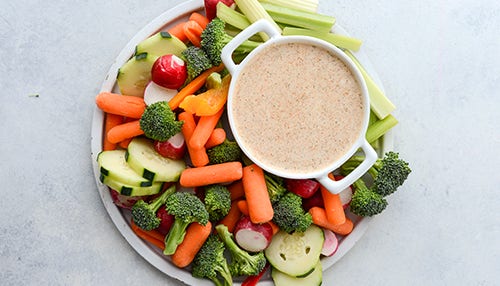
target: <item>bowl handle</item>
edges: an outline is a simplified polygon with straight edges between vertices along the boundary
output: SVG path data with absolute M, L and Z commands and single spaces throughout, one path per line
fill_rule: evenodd
M 228 71 L 232 74 L 236 71 L 237 67 L 232 58 L 232 55 L 235 49 L 239 46 L 245 41 L 255 34 L 259 32 L 264 32 L 271 38 L 277 37 L 281 35 L 280 31 L 273 27 L 271 23 L 268 20 L 262 19 L 255 22 L 248 27 L 243 30 L 234 37 L 230 42 L 226 44 L 222 50 L 221 55 L 221 59 Z
M 365 158 L 362 163 L 358 166 L 349 174 L 343 178 L 337 181 L 330 179 L 327 174 L 316 179 L 323 185 L 330 193 L 337 194 L 352 184 L 358 179 L 362 177 L 373 165 L 376 161 L 378 157 L 377 153 L 369 143 L 364 139 L 360 148 L 362 149 L 365 155 Z

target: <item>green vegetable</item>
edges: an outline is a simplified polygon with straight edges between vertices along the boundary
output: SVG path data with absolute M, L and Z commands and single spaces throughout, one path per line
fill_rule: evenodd
M 177 121 L 175 115 L 168 104 L 168 102 L 160 101 L 147 106 L 140 120 L 140 126 L 143 131 L 145 136 L 152 139 L 160 141 L 165 141 L 181 131 L 183 123 L 182 121 Z
M 399 154 L 390 150 L 385 154 L 383 158 L 378 158 L 375 164 L 367 171 L 373 181 L 369 188 L 361 177 L 353 184 L 354 190 L 354 194 L 350 206 L 352 212 L 361 216 L 372 216 L 380 213 L 385 209 L 388 204 L 384 197 L 394 193 L 405 181 L 411 172 L 409 165 L 407 162 L 399 158 Z M 342 173 L 347 174 L 361 163 L 365 159 L 361 156 L 354 156 L 341 166 Z
M 119 68 L 117 76 L 117 84 L 119 88 L 121 94 L 140 97 L 143 97 L 146 86 L 151 80 L 151 70 L 154 63 L 158 56 L 146 53 L 141 53 L 135 55 Z
M 226 139 L 223 143 L 213 147 L 207 150 L 207 154 L 209 159 L 209 164 L 217 164 L 234 161 L 241 161 L 242 156 L 242 152 L 237 142 Z
M 206 54 L 202 49 L 195 46 L 190 46 L 183 51 L 182 52 L 182 58 L 186 63 L 187 72 L 188 76 L 187 75 L 186 84 L 192 80 L 204 71 L 212 67 L 212 63 Z
M 201 47 L 208 57 L 213 65 L 217 66 L 222 63 L 221 56 L 221 52 L 224 46 L 234 38 L 227 34 L 225 30 L 225 22 L 218 18 L 214 18 L 206 27 L 203 31 L 201 35 Z M 247 40 L 237 47 L 235 51 L 236 53 L 247 54 L 260 45 L 261 43 Z
M 393 116 L 389 114 L 383 119 L 377 119 L 369 125 L 365 136 L 367 141 L 370 143 L 374 142 L 380 138 L 392 128 L 396 125 L 398 124 L 398 120 Z
M 206 278 L 212 280 L 216 286 L 229 286 L 233 285 L 232 277 L 228 265 L 226 258 L 224 256 L 225 244 L 214 234 L 210 235 L 196 255 L 192 263 L 192 276 L 199 278 Z
M 222 78 L 221 74 L 217 72 L 212 72 L 207 78 L 205 83 L 205 87 L 206 89 L 219 88 L 222 86 Z
M 205 187 L 205 196 L 204 200 L 205 206 L 209 215 L 209 220 L 214 222 L 218 221 L 228 214 L 231 207 L 231 198 L 229 190 L 225 186 L 216 184 L 218 185 L 211 185 Z
M 317 0 L 259 0 L 259 2 L 272 4 L 285 7 L 311 12 L 316 12 L 318 7 L 319 1 Z
M 304 211 L 302 207 L 302 198 L 299 196 L 291 192 L 288 192 L 280 198 L 278 202 L 273 205 L 274 214 L 273 221 L 278 225 L 280 229 L 288 233 L 297 232 L 304 232 L 312 223 L 312 218 L 310 213 Z
M 264 19 L 274 26 L 275 29 L 281 33 L 281 29 L 280 27 L 269 14 L 258 0 L 235 0 L 236 5 L 243 14 L 251 23 L 255 23 L 259 20 Z M 269 38 L 267 34 L 263 32 L 259 33 L 259 34 L 264 41 L 268 40 Z
M 285 183 L 283 178 L 276 176 L 266 172 L 265 175 L 265 179 L 271 203 L 273 204 L 277 202 L 288 190 L 285 187 Z
M 231 258 L 231 262 L 229 266 L 232 276 L 249 275 L 258 275 L 265 266 L 267 261 L 265 257 L 263 252 L 259 252 L 254 254 L 251 254 L 244 250 L 239 247 L 236 243 L 233 238 L 233 234 L 229 232 L 227 227 L 222 224 L 218 224 L 215 228 L 219 236 L 224 243 L 227 249 L 229 250 Z
M 339 34 L 336 34 L 329 31 L 325 32 L 326 31 L 317 31 L 303 28 L 291 27 L 285 27 L 283 30 L 283 36 L 292 35 L 303 35 L 318 38 L 330 43 L 340 48 L 354 51 L 358 51 L 361 47 L 362 41 L 358 39 Z
M 221 19 L 223 21 L 227 24 L 240 30 L 244 30 L 246 28 L 251 24 L 247 17 L 241 13 L 233 9 L 222 3 L 218 3 L 216 7 L 217 9 L 217 18 Z
M 150 230 L 155 229 L 159 226 L 161 221 L 156 215 L 157 210 L 163 205 L 164 205 L 168 197 L 175 192 L 175 185 L 170 187 L 159 196 L 150 203 L 149 204 L 142 200 L 137 201 L 132 207 L 131 212 L 132 219 L 136 225 L 145 230 Z
M 197 222 L 203 225 L 207 225 L 209 215 L 200 199 L 193 194 L 185 192 L 176 192 L 168 197 L 165 205 L 168 213 L 175 216 L 174 222 L 170 230 L 165 238 L 165 248 L 163 253 L 166 255 L 172 255 L 175 251 L 178 245 L 183 241 L 187 228 L 190 223 Z

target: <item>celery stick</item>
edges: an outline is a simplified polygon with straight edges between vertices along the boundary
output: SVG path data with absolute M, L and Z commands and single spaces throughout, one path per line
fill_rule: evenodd
M 258 0 L 262 3 L 267 3 L 285 7 L 312 12 L 317 12 L 318 4 L 319 0 Z
M 357 59 L 349 50 L 343 50 L 353 61 L 356 65 L 360 71 L 366 83 L 370 97 L 371 110 L 376 114 L 379 119 L 383 119 L 394 111 L 395 107 L 393 103 L 388 99 L 382 91 L 376 84 Z
M 252 23 L 256 22 L 261 19 L 267 19 L 281 34 L 281 29 L 274 20 L 267 12 L 258 0 L 235 0 L 236 5 L 240 10 L 248 19 Z M 260 35 L 264 41 L 270 38 L 266 33 L 262 32 L 258 34 Z
M 318 38 L 328 42 L 342 49 L 346 49 L 354 51 L 358 51 L 362 43 L 361 40 L 350 37 L 343 35 L 338 34 L 334 34 L 330 32 L 320 32 L 307 29 L 290 27 L 285 27 L 283 30 L 283 35 L 303 35 Z
M 329 32 L 332 28 L 335 23 L 336 19 L 334 17 L 317 13 L 308 12 L 306 11 L 279 6 L 267 3 L 262 3 L 262 5 L 267 12 L 276 22 L 284 24 L 288 26 L 292 26 L 325 32 Z
M 245 29 L 246 28 L 251 24 L 247 17 L 244 15 L 227 6 L 221 2 L 219 2 L 216 7 L 216 13 L 217 17 L 224 21 L 225 23 L 230 25 L 241 30 Z
M 387 132 L 392 128 L 398 124 L 398 120 L 393 116 L 390 114 L 385 117 L 386 118 L 380 119 L 372 123 L 368 128 L 365 136 L 366 140 L 370 143 L 374 142 L 380 138 Z

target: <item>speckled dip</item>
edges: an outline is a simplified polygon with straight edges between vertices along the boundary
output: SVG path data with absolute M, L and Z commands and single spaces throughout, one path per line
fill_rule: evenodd
M 287 178 L 315 178 L 332 193 L 338 193 L 362 176 L 373 164 L 377 158 L 376 152 L 365 139 L 364 135 L 368 126 L 370 107 L 366 84 L 357 68 L 345 54 L 333 45 L 318 39 L 304 36 L 282 36 L 266 21 L 262 20 L 252 25 L 241 33 L 223 49 L 222 58 L 232 77 L 228 100 L 228 114 L 231 131 L 245 154 L 254 162 L 265 170 L 276 175 Z M 235 48 L 257 32 L 265 32 L 271 38 L 251 53 L 238 65 L 233 62 L 231 55 Z M 366 157 L 362 164 L 348 176 L 338 181 L 332 181 L 327 175 L 339 167 L 360 148 Z

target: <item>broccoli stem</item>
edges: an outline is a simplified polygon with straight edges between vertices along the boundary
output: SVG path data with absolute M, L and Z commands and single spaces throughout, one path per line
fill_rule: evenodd
M 172 185 L 166 190 L 158 197 L 152 202 L 150 204 L 151 209 L 157 211 L 166 201 L 168 197 L 176 191 L 176 189 L 175 185 Z
M 166 255 L 173 255 L 177 247 L 183 240 L 185 236 L 187 227 L 188 227 L 189 223 L 183 222 L 183 221 L 179 219 L 175 219 L 173 224 L 171 228 L 166 236 L 164 241 L 165 243 L 165 248 L 163 252 Z
M 376 141 L 376 140 L 380 138 L 391 129 L 398 124 L 398 120 L 393 116 L 390 114 L 385 117 L 386 118 L 376 120 L 376 121 L 369 125 L 365 137 L 366 139 L 370 144 Z

